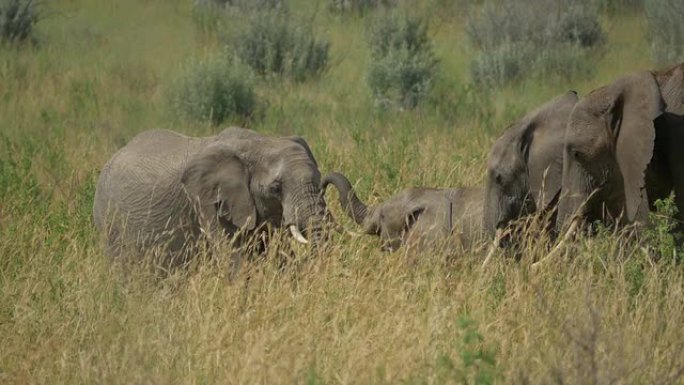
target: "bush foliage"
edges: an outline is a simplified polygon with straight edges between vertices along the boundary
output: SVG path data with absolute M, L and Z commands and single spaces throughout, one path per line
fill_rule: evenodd
M 29 0 L 0 0 L 0 41 L 10 43 L 27 41 L 32 35 L 35 25 L 39 19 L 35 1 Z
M 247 24 L 241 32 L 231 40 L 231 44 L 238 57 L 258 74 L 262 76 L 272 74 L 291 78 L 296 81 L 302 81 L 319 75 L 327 69 L 328 61 L 329 44 L 327 40 L 317 38 L 314 34 L 310 24 L 298 21 L 293 23 L 287 12 L 271 11 L 263 11 L 251 15 Z
M 591 48 L 602 45 L 606 38 L 597 17 L 597 8 L 590 1 L 567 2 L 551 0 L 523 0 L 500 4 L 494 1 L 487 1 L 480 7 L 470 8 L 466 30 L 470 42 L 480 52 L 473 60 L 471 67 L 472 76 L 476 82 L 500 85 L 527 77 L 535 73 L 554 73 L 563 76 L 571 76 L 589 68 L 580 64 Z
M 192 62 L 185 67 L 168 92 L 169 104 L 173 113 L 181 120 L 209 122 L 217 126 L 231 118 L 248 118 L 252 113 L 256 104 L 255 96 L 248 69 L 233 60 L 221 55 L 217 55 L 201 60 Z
M 650 34 L 653 59 L 660 65 L 666 65 L 681 61 L 684 57 L 684 25 L 682 21 L 684 20 L 684 2 L 677 0 L 644 0 L 644 6 Z
M 369 36 L 369 42 L 371 50 L 371 58 L 367 78 L 368 84 L 376 101 L 382 105 L 394 105 L 403 108 L 413 108 L 428 94 L 438 62 L 433 52 L 432 43 L 428 35 L 428 26 L 424 20 L 392 13 L 378 19 L 371 29 Z

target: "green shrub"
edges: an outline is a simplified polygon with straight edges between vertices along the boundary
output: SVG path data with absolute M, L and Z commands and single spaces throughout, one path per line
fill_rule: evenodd
M 652 50 L 652 58 L 660 65 L 667 65 L 678 62 L 684 59 L 684 25 L 682 21 L 684 20 L 684 3 L 680 0 L 644 0 L 644 6 L 647 18 Z
M 309 23 L 291 23 L 289 15 L 285 12 L 267 11 L 253 14 L 245 27 L 231 42 L 237 56 L 260 76 L 272 74 L 291 78 L 296 81 L 301 81 L 309 78 L 318 76 L 327 69 L 328 61 L 329 44 L 327 40 L 319 39 L 315 37 Z
M 255 105 L 255 96 L 249 71 L 237 62 L 222 55 L 217 55 L 201 60 L 192 62 L 184 68 L 168 92 L 169 105 L 173 113 L 182 120 L 208 122 L 218 125 L 232 118 L 248 118 L 253 112 Z
M 605 36 L 597 17 L 597 9 L 590 0 L 567 2 L 551 0 L 522 0 L 514 2 L 503 2 L 487 1 L 481 6 L 469 9 L 466 31 L 472 45 L 479 51 L 473 60 L 471 66 L 472 77 L 476 82 L 499 85 L 525 78 L 537 73 L 558 75 L 568 77 L 590 70 L 590 66 L 582 65 L 591 48 L 601 46 L 605 40 Z
M 427 32 L 427 23 L 419 18 L 401 17 L 396 14 L 392 13 L 377 20 L 370 30 L 369 40 L 371 51 L 371 59 L 368 71 L 367 82 L 377 103 L 384 106 L 393 105 L 402 108 L 414 108 L 428 94 L 438 62 L 433 53 L 432 44 Z
M 392 7 L 396 4 L 397 0 L 330 0 L 329 7 L 332 11 L 342 13 L 347 12 L 359 14 L 362 14 L 370 10 L 380 7 Z
M 39 17 L 35 2 L 31 0 L 0 0 L 0 41 L 12 43 L 17 42 L 24 42 L 31 38 L 35 24 L 39 21 Z

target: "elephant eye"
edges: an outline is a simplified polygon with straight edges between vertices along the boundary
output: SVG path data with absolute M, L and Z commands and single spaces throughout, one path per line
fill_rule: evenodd
M 269 193 L 272 195 L 280 195 L 282 191 L 282 184 L 279 182 L 281 181 L 274 181 L 269 187 Z
M 572 151 L 571 149 L 571 154 L 574 159 L 579 160 L 580 160 L 581 156 L 581 153 L 577 150 L 573 149 Z
M 495 180 L 498 185 L 502 185 L 503 183 L 503 178 L 501 174 L 499 173 L 498 172 L 495 176 Z

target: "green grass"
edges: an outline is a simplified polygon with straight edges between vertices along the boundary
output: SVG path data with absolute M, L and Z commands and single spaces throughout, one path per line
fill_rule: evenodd
M 142 130 L 165 127 L 191 135 L 206 135 L 221 130 L 208 125 L 180 123 L 168 115 L 162 95 L 185 61 L 217 51 L 219 39 L 199 32 L 193 23 L 191 1 L 123 1 L 99 3 L 82 0 L 61 0 L 48 3 L 57 12 L 37 25 L 38 46 L 0 48 L 0 383 L 18 383 L 295 383 L 326 384 L 347 383 L 472 384 L 503 383 L 605 383 L 614 375 L 627 384 L 655 383 L 677 374 L 684 349 L 684 271 L 664 258 L 654 263 L 647 254 L 659 248 L 608 233 L 581 239 L 540 271 L 530 271 L 530 260 L 546 254 L 545 244 L 531 236 L 521 262 L 500 255 L 484 270 L 479 269 L 483 250 L 380 253 L 377 238 L 336 234 L 328 249 L 305 260 L 306 250 L 296 249 L 297 260 L 281 271 L 274 247 L 265 261 L 251 263 L 252 274 L 227 283 L 224 276 L 226 262 L 220 258 L 167 278 L 152 277 L 145 268 L 118 266 L 105 257 L 91 220 L 92 198 L 99 170 L 118 147 Z M 331 39 L 331 66 L 319 80 L 300 83 L 266 80 L 256 85 L 262 110 L 249 127 L 277 135 L 300 134 L 308 140 L 323 172 L 338 170 L 348 174 L 363 199 L 375 204 L 405 186 L 460 186 L 481 184 L 489 145 L 511 121 L 553 96 L 572 88 L 584 94 L 631 70 L 651 68 L 642 15 L 617 15 L 603 18 L 609 38 L 605 54 L 595 59 L 595 77 L 567 81 L 534 79 L 503 89 L 477 90 L 468 85 L 471 50 L 463 37 L 463 21 L 457 11 L 438 12 L 435 1 L 424 0 L 416 10 L 428 16 L 441 67 L 432 102 L 411 112 L 376 111 L 364 78 L 369 54 L 364 35 L 369 18 L 341 17 L 327 12 L 323 0 L 315 8 L 304 0 L 292 2 L 290 11 L 312 17 L 317 31 Z M 334 193 L 327 194 L 332 211 L 345 228 L 355 229 L 336 203 Z

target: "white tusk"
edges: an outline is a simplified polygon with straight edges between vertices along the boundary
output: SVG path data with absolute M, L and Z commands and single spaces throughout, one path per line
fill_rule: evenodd
M 539 267 L 541 263 L 550 259 L 554 257 L 561 249 L 565 244 L 565 243 L 571 239 L 574 233 L 577 228 L 579 221 L 578 219 L 574 219 L 571 223 L 570 227 L 561 240 L 547 256 L 536 262 L 532 264 L 532 268 L 535 269 Z
M 485 259 L 482 265 L 482 268 L 485 268 L 487 264 L 488 264 L 496 250 L 499 248 L 501 238 L 503 233 L 503 229 L 497 229 L 496 232 L 495 238 L 492 244 L 489 249 Z
M 289 228 L 290 231 L 295 240 L 303 244 L 307 244 L 309 243 L 307 239 L 303 236 L 299 230 L 296 225 L 290 225 Z

